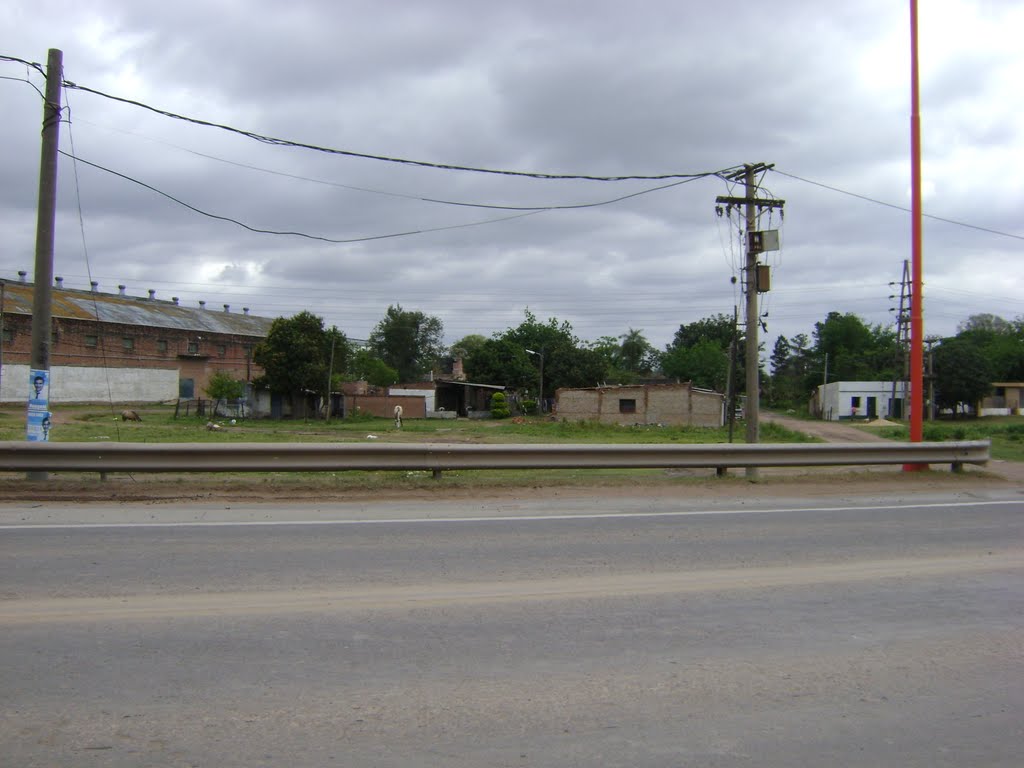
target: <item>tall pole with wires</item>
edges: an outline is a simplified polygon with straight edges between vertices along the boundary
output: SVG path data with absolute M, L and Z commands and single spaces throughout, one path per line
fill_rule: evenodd
M 42 132 L 33 300 L 31 370 L 45 371 L 47 380 L 50 367 L 50 358 L 52 307 L 53 258 L 54 254 L 59 131 L 61 112 L 62 51 L 50 48 L 48 55 Z M 45 472 L 28 472 L 29 480 L 47 480 L 49 475 Z M 31 428 L 33 416 L 32 402 L 30 402 L 27 427 Z M 47 393 L 42 402 L 43 412 L 48 406 L 48 385 Z M 41 417 L 48 429 L 49 419 L 47 414 Z M 47 437 L 45 429 L 43 439 Z
M 743 197 L 720 196 L 716 198 L 716 204 L 744 205 L 746 230 L 745 245 L 746 251 L 744 285 L 746 296 L 745 382 L 746 404 L 744 411 L 747 443 L 759 443 L 759 390 L 760 380 L 759 351 L 759 328 L 761 320 L 759 309 L 759 293 L 768 287 L 759 285 L 758 278 L 759 269 L 758 256 L 762 251 L 757 231 L 759 211 L 764 208 L 772 209 L 784 207 L 784 201 L 759 198 L 757 177 L 774 166 L 761 163 L 744 165 L 743 169 L 725 177 L 728 181 L 743 181 L 745 193 Z M 755 482 L 759 477 L 759 467 L 747 467 L 745 477 Z
M 759 443 L 759 356 L 758 352 L 760 315 L 758 307 L 757 264 L 758 253 L 754 250 L 750 234 L 757 229 L 757 211 L 754 201 L 757 191 L 754 165 L 746 165 L 744 174 L 746 231 L 746 272 L 744 284 L 746 288 L 746 348 L 745 353 L 747 406 L 745 414 L 746 420 L 746 443 Z M 747 467 L 746 475 L 749 480 L 756 480 L 759 476 L 759 467 Z

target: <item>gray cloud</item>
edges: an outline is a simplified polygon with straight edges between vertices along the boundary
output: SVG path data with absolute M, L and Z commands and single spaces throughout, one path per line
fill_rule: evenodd
M 898 205 L 909 205 L 909 98 L 906 8 L 883 1 L 842 5 L 802 2 L 732 6 L 654 1 L 630 8 L 610 2 L 525 3 L 247 3 L 244 12 L 221 2 L 41 4 L 12 0 L 0 14 L 21 49 L 0 52 L 43 61 L 47 46 L 63 47 L 68 79 L 180 113 L 314 144 L 437 162 L 550 172 L 606 174 L 713 170 L 746 162 L 772 161 L 781 170 Z M 347 245 L 257 234 L 195 214 L 143 188 L 81 165 L 77 171 L 86 236 L 83 244 L 72 164 L 62 159 L 57 266 L 70 284 L 87 285 L 87 270 L 113 291 L 118 283 L 219 306 L 225 302 L 271 316 L 312 308 L 353 336 L 364 337 L 391 302 L 442 316 L 450 342 L 469 332 L 489 334 L 519 322 L 524 308 L 571 321 L 584 339 L 641 328 L 660 346 L 680 325 L 743 303 L 730 281 L 738 266 L 735 223 L 716 218 L 713 198 L 728 191 L 724 181 L 708 179 L 593 209 L 547 212 L 502 222 Z M 514 213 L 448 206 L 336 186 L 451 200 L 514 205 L 568 204 L 613 198 L 654 184 L 539 181 L 416 168 L 269 146 L 71 90 L 71 127 L 61 137 L 65 151 L 73 134 L 79 156 L 139 179 L 196 207 L 264 228 L 295 230 L 341 239 L 469 224 Z M 1019 67 L 1012 7 L 952 1 L 922 9 L 931 35 L 955 33 L 958 23 L 985 24 L 985 39 L 922 39 L 926 209 L 934 214 L 1015 233 L 1024 193 L 1007 168 L 1024 140 L 1019 89 L 1007 89 Z M 830 310 L 854 311 L 872 322 L 889 322 L 890 288 L 909 253 L 910 215 L 771 173 L 765 187 L 787 201 L 782 252 L 769 255 L 776 287 L 763 300 L 771 334 L 806 332 Z M 929 220 L 926 224 L 926 323 L 931 332 L 948 333 L 972 311 L 1021 316 L 1020 241 Z M 6 246 L 0 257 L 0 278 L 32 266 L 41 101 L 25 84 L 0 80 L 4 144 L 0 215 Z M 196 153 L 327 182 L 319 184 L 205 158 Z M 3 64 L 0 75 L 21 77 L 25 68 Z

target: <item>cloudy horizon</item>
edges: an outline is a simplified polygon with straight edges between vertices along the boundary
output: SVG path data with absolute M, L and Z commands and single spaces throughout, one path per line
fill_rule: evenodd
M 872 324 L 892 325 L 904 261 L 910 253 L 909 174 L 909 4 L 870 0 L 848 6 L 799 1 L 723 7 L 653 0 L 626 8 L 609 2 L 522 3 L 249 3 L 245 13 L 224 2 L 160 4 L 100 0 L 88 5 L 12 0 L 0 12 L 8 36 L 0 54 L 45 63 L 47 47 L 61 48 L 67 81 L 178 114 L 315 146 L 440 164 L 552 174 L 602 176 L 708 173 L 752 163 L 769 163 L 761 194 L 786 200 L 785 216 L 765 216 L 759 227 L 780 229 L 782 249 L 768 255 L 773 289 L 762 300 L 768 352 L 776 335 L 808 334 L 830 311 L 853 312 Z M 236 308 L 272 318 L 309 308 L 353 338 L 366 338 L 391 303 L 441 317 L 449 344 L 472 332 L 488 336 L 519 324 L 525 311 L 569 321 L 580 338 L 591 340 L 639 329 L 660 350 L 680 325 L 741 306 L 739 216 L 717 216 L 715 197 L 741 192 L 713 175 L 657 190 L 679 179 L 610 181 L 537 179 L 415 166 L 274 145 L 69 88 L 60 147 L 83 161 L 60 158 L 55 272 L 68 288 L 128 286 L 129 294 Z M 920 4 L 926 334 L 951 335 L 972 313 L 1024 316 L 1020 218 L 1024 189 L 1014 172 L 1024 144 L 1023 60 L 1016 38 L 1024 8 L 1011 3 L 942 0 Z M 1 279 L 33 270 L 41 104 L 42 76 L 21 64 L 0 61 L 3 153 Z M 332 243 L 289 235 L 259 234 L 197 213 L 163 196 L 252 227 L 364 242 Z

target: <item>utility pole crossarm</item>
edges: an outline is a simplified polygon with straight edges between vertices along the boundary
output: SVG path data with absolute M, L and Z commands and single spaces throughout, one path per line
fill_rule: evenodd
M 718 196 L 715 200 L 716 204 L 745 205 L 753 205 L 760 208 L 783 208 L 785 204 L 785 200 L 752 197 Z

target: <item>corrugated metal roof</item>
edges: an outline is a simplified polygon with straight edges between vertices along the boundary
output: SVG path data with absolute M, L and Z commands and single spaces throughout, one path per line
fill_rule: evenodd
M 88 320 L 160 328 L 262 337 L 266 336 L 273 319 L 255 315 L 185 307 L 167 301 L 80 290 L 53 288 L 53 294 L 52 314 L 53 318 Z M 30 283 L 5 282 L 4 297 L 4 313 L 32 315 L 34 286 Z

